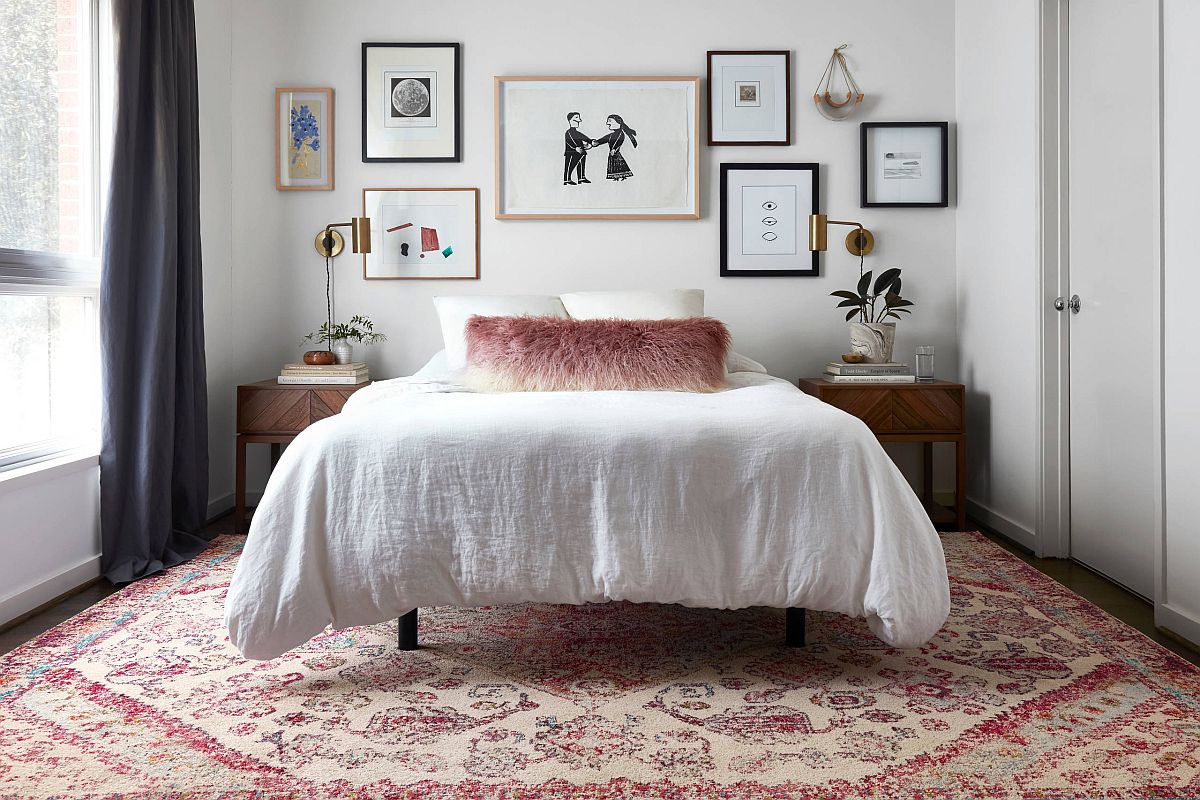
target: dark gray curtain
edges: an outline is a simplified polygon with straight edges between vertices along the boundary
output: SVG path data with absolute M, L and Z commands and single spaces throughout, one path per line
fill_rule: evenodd
M 199 203 L 198 97 L 194 9 L 192 0 L 113 0 L 117 74 L 113 164 L 103 250 L 100 314 L 103 370 L 101 482 L 102 572 L 114 583 L 129 582 L 191 558 L 207 546 L 201 535 L 207 510 L 208 476 L 206 379 L 204 354 Z

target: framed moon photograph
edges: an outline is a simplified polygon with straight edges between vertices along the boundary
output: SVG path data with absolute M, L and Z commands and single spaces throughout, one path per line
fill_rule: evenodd
M 275 92 L 276 130 L 276 188 L 281 191 L 300 190 L 332 190 L 334 186 L 333 88 L 277 88 Z
M 819 274 L 819 253 L 807 250 L 808 216 L 819 212 L 819 166 L 814 163 L 725 163 L 720 166 L 720 275 L 724 277 L 780 277 L 791 276 L 814 277 Z
M 520 76 L 495 78 L 496 155 L 496 219 L 699 219 L 698 77 L 578 77 Z
M 402 44 L 364 43 L 362 47 L 363 91 L 362 162 L 460 162 L 460 51 L 457 43 L 437 44 L 420 43 Z
M 475 188 L 368 188 L 363 190 L 363 215 L 371 219 L 371 252 L 364 255 L 364 279 L 371 280 L 471 279 L 479 279 L 479 190 Z
M 790 51 L 707 51 L 707 108 L 709 145 L 791 145 L 791 78 Z
M 939 208 L 948 206 L 948 122 L 867 122 L 860 125 L 861 185 L 861 207 L 918 207 Z

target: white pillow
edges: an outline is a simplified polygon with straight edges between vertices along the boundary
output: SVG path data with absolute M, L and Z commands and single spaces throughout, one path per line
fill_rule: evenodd
M 569 317 L 559 297 L 539 295 L 504 295 L 498 296 L 470 295 L 466 296 L 440 296 L 433 299 L 439 317 L 446 353 L 446 366 L 451 370 L 463 369 L 466 365 L 466 344 L 464 331 L 467 320 L 472 316 L 519 316 L 523 315 Z
M 419 370 L 414 373 L 412 377 L 421 377 L 425 378 L 445 375 L 450 371 L 447 366 L 446 349 L 442 349 L 432 356 Z
M 568 293 L 560 296 L 563 305 L 571 318 L 584 320 L 609 318 L 626 319 L 675 319 L 704 316 L 704 290 L 687 290 L 653 291 L 601 291 Z

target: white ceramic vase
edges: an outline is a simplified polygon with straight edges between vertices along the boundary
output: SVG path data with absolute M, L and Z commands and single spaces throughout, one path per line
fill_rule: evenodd
M 344 339 L 338 339 L 331 342 L 331 349 L 334 354 L 338 364 L 347 364 L 352 363 L 353 357 L 353 347 L 349 341 Z
M 862 354 L 866 363 L 884 363 L 891 362 L 894 348 L 896 327 L 896 323 L 872 323 L 850 322 L 850 341 L 851 351 Z

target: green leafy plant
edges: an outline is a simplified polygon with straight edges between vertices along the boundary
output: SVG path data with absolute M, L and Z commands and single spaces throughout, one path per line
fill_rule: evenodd
M 384 341 L 388 338 L 383 334 L 375 332 L 372 321 L 368 318 L 355 314 L 348 323 L 323 324 L 315 331 L 309 333 L 302 339 L 302 343 L 315 342 L 321 343 L 345 340 L 368 345 Z
M 901 297 L 901 268 L 890 268 L 881 272 L 872 285 L 873 271 L 867 271 L 861 277 L 855 291 L 843 290 L 832 292 L 830 296 L 843 298 L 837 307 L 850 309 L 846 316 L 847 322 L 859 315 L 859 321 L 865 323 L 874 323 L 883 322 L 890 318 L 901 319 L 900 314 L 911 314 L 910 308 L 915 303 Z M 882 301 L 882 307 L 877 306 Z

